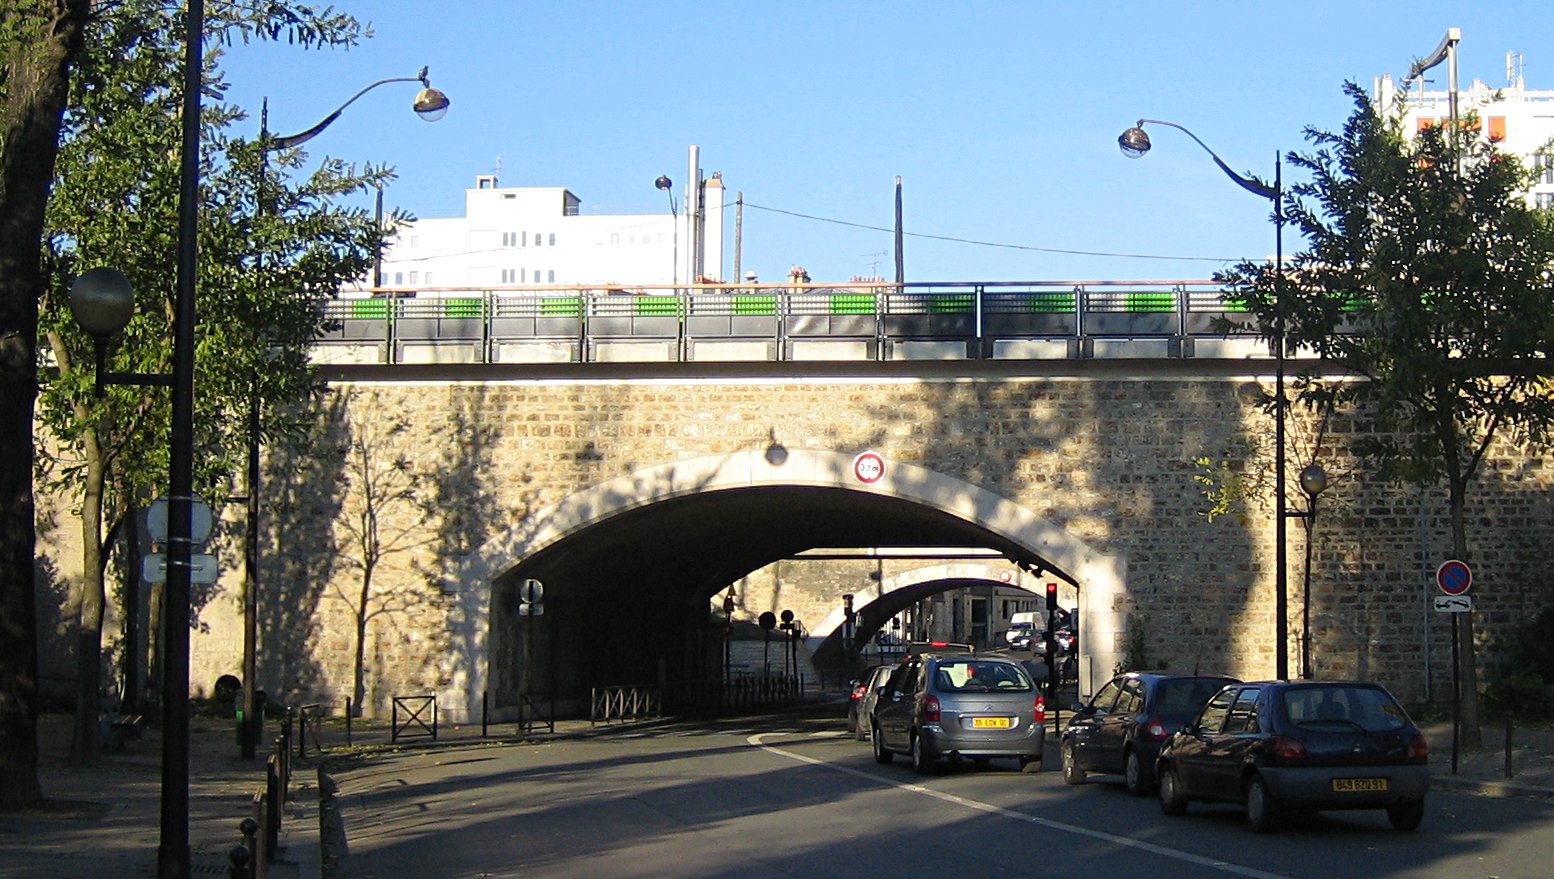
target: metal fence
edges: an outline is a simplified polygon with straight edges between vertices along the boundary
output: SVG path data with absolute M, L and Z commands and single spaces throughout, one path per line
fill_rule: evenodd
M 1089 357 L 1109 355 L 1095 340 L 1164 342 L 1137 349 L 1147 356 L 1226 356 L 1224 347 L 1196 348 L 1193 339 L 1257 341 L 1257 331 L 1248 312 L 1213 281 L 973 282 L 835 285 L 706 285 L 638 288 L 536 287 L 378 291 L 372 297 L 330 300 L 322 305 L 327 328 L 315 347 L 317 360 L 340 363 L 446 363 L 860 359 L 1005 359 L 1044 356 Z M 1043 354 L 1022 342 L 1050 343 Z

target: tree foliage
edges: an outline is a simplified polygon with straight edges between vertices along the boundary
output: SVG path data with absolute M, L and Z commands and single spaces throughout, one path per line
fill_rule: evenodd
M 1255 315 L 1265 337 L 1276 338 L 1282 323 L 1290 345 L 1314 350 L 1328 369 L 1335 366 L 1360 380 L 1321 386 L 1337 405 L 1360 405 L 1377 428 L 1356 439 L 1354 449 L 1380 477 L 1396 483 L 1446 487 L 1455 558 L 1470 558 L 1465 501 L 1492 443 L 1501 438 L 1535 446 L 1547 443 L 1554 420 L 1548 360 L 1554 341 L 1554 216 L 1529 204 L 1532 175 L 1519 159 L 1479 136 L 1476 118 L 1465 119 L 1457 132 L 1437 126 L 1405 138 L 1400 107 L 1378 107 L 1353 83 L 1345 85 L 1355 109 L 1340 132 L 1307 129 L 1313 152 L 1288 156 L 1310 179 L 1294 187 L 1283 212 L 1309 244 L 1280 277 L 1266 265 L 1243 264 L 1221 278 Z M 1476 692 L 1471 621 L 1460 675 L 1466 692 Z M 1470 698 L 1464 725 L 1470 745 L 1477 744 L 1476 711 Z
M 78 626 L 80 685 L 75 759 L 86 761 L 94 754 L 103 609 L 102 536 L 106 526 L 166 489 L 171 397 L 164 388 L 114 385 L 94 395 L 93 343 L 75 324 L 67 306 L 70 284 L 87 268 L 111 265 L 130 278 L 137 300 L 136 316 L 112 344 L 108 366 L 113 372 L 170 373 L 178 239 L 183 42 L 179 12 L 153 0 L 125 0 L 103 9 L 90 28 L 88 48 L 73 82 L 43 246 L 44 277 L 38 322 L 48 355 L 38 413 L 49 438 L 37 460 L 38 480 L 60 496 L 81 498 L 84 582 Z M 331 160 L 301 180 L 290 179 L 306 158 L 297 149 L 266 155 L 260 132 L 234 133 L 251 124 L 242 109 L 222 102 L 221 50 L 206 52 L 198 238 L 195 486 L 215 506 L 234 493 L 250 438 L 249 402 L 257 396 L 265 438 L 275 442 L 292 433 L 295 422 L 273 410 L 274 404 L 305 398 L 313 384 L 306 348 L 322 327 L 318 302 L 367 270 L 382 233 L 365 209 L 343 207 L 340 199 L 384 182 L 387 170 L 370 167 L 358 174 Z M 353 18 L 301 3 L 213 4 L 212 42 L 282 37 L 305 46 L 351 45 L 364 31 Z

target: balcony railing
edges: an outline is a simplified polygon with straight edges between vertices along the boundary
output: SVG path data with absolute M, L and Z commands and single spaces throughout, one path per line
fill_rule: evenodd
M 1261 359 L 1273 356 L 1245 310 L 1225 301 L 1222 288 L 1211 281 L 998 282 L 711 285 L 617 288 L 558 286 L 375 292 L 371 297 L 330 300 L 324 307 L 328 324 L 314 351 L 319 363 L 514 363 L 719 361 L 1060 359 L 1145 357 Z

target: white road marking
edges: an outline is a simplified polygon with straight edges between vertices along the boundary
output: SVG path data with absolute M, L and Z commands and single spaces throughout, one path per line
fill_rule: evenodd
M 883 785 L 945 801 L 962 807 L 1060 831 L 1086 837 L 1250 879 L 1289 879 L 1284 876 L 1201 856 L 1119 835 L 1018 812 L 991 804 L 930 789 L 920 785 L 895 782 L 851 767 L 832 763 L 766 744 L 762 740 L 769 736 L 786 734 L 779 732 L 767 732 L 749 736 L 746 740 L 750 745 L 796 761 L 845 773 Z

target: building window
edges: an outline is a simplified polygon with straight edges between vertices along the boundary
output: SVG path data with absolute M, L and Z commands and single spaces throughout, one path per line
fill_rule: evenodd
M 409 274 L 409 283 L 414 284 L 418 283 L 418 271 L 411 271 Z
M 1554 193 L 1548 192 L 1535 193 L 1535 206 L 1540 209 L 1554 209 Z
M 556 279 L 554 270 L 549 270 L 547 273 L 547 283 L 555 283 Z
M 543 243 L 542 238 L 543 237 L 542 233 L 536 232 L 534 236 L 534 247 L 542 246 Z
M 548 243 L 550 246 L 554 246 L 556 242 L 555 239 L 555 233 L 550 233 L 548 237 L 549 237 Z
M 516 275 L 514 269 L 501 269 L 501 283 L 506 284 L 510 284 L 515 283 L 515 279 Z
M 404 282 L 403 272 L 396 272 L 394 276 L 394 283 L 397 285 L 402 285 Z
M 502 247 L 507 248 L 516 247 L 518 244 L 518 234 L 513 232 L 504 232 L 502 235 Z
M 1534 167 L 1538 173 L 1540 184 L 1554 184 L 1554 154 L 1540 152 L 1533 155 Z

